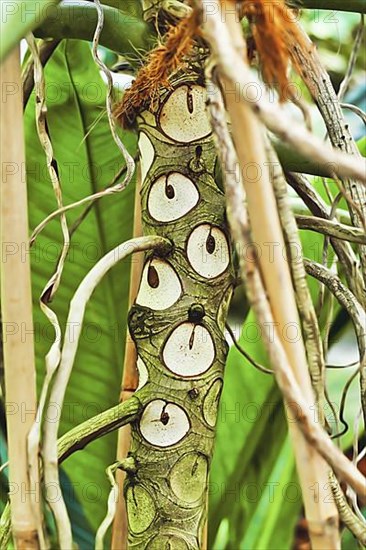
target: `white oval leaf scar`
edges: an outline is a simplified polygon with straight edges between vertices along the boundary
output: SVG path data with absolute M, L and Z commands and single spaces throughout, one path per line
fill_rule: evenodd
M 186 413 L 181 407 L 173 403 L 168 403 L 165 401 L 157 399 L 149 403 L 144 410 L 140 422 L 140 430 L 142 435 L 146 441 L 155 446 L 162 447 L 167 447 L 178 443 L 188 432 L 190 428 L 190 424 Z
M 167 368 L 172 372 L 183 377 L 192 377 L 200 375 L 208 370 L 214 361 L 215 357 L 215 348 L 213 340 L 208 330 L 201 325 L 187 322 L 183 323 L 173 330 L 167 340 L 163 350 L 163 360 Z
M 157 221 L 166 222 L 177 220 L 186 214 L 195 207 L 199 200 L 199 193 L 194 183 L 189 178 L 178 172 L 174 172 L 160 177 L 152 184 L 148 199 L 148 209 L 151 216 Z
M 189 236 L 187 246 L 187 254 L 189 262 L 195 271 L 200 275 L 206 278 L 214 278 L 222 274 L 227 268 L 229 264 L 230 258 L 229 248 L 226 236 L 223 231 L 216 227 L 208 224 L 204 224 L 195 228 Z
M 173 268 L 168 262 L 157 258 L 152 260 L 147 261 L 144 267 L 138 294 L 136 300 L 136 304 L 147 307 L 154 310 L 164 310 L 172 306 L 180 298 L 182 291 L 181 283 L 178 276 Z
M 142 388 L 148 381 L 148 371 L 146 366 L 140 356 L 138 356 L 136 365 L 137 367 L 139 378 L 139 382 L 136 391 Z
M 150 140 L 145 133 L 141 132 L 139 136 L 138 145 L 140 153 L 141 178 L 142 182 L 144 182 L 146 176 L 154 160 L 155 152 L 152 144 Z
M 188 86 L 182 85 L 172 92 L 166 101 L 160 113 L 160 126 L 164 133 L 170 138 L 176 141 L 186 143 L 203 138 L 211 133 L 211 129 L 208 117 L 206 111 L 206 91 L 204 87 L 197 85 Z

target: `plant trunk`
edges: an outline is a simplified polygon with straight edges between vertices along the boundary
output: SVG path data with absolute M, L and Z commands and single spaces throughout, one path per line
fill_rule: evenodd
M 208 476 L 214 444 L 216 417 L 223 380 L 223 372 L 228 349 L 223 332 L 234 281 L 230 238 L 226 222 L 224 194 L 215 181 L 216 154 L 206 110 L 202 67 L 204 52 L 197 47 L 184 71 L 177 71 L 170 79 L 170 88 L 160 87 L 157 99 L 137 116 L 142 177 L 141 201 L 143 233 L 165 236 L 175 244 L 169 256 L 147 255 L 137 298 L 129 313 L 129 330 L 138 350 L 139 387 L 136 394 L 143 406 L 140 418 L 131 425 L 132 440 L 129 455 L 135 459 L 135 469 L 127 472 L 124 490 L 127 510 L 130 548 L 169 549 L 200 549 L 206 518 Z

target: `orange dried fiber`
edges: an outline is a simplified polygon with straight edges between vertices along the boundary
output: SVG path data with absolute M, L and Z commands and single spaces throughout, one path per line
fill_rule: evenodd
M 164 37 L 163 42 L 156 47 L 148 54 L 147 62 L 139 71 L 136 78 L 131 87 L 125 93 L 122 101 L 116 108 L 114 114 L 122 123 L 123 127 L 129 127 L 133 125 L 136 114 L 143 107 L 149 105 L 154 105 L 158 98 L 160 86 L 169 87 L 169 77 L 182 63 L 184 58 L 190 51 L 193 45 L 194 37 L 200 35 L 199 24 L 199 19 L 196 12 L 193 10 L 190 16 L 181 20 L 174 26 L 170 27 Z
M 286 5 L 284 0 L 240 0 L 235 4 L 240 4 L 240 14 L 247 17 L 251 25 L 256 49 L 260 60 L 263 79 L 269 85 L 278 89 L 281 101 L 285 99 L 291 94 L 288 79 L 288 71 L 294 45 L 306 48 L 303 37 L 297 26 L 297 13 Z M 231 0 L 220 0 L 224 8 Z

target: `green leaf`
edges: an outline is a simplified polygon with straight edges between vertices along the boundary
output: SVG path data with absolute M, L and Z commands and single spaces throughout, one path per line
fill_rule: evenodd
M 103 4 L 116 8 L 132 15 L 138 18 L 142 19 L 142 6 L 140 0 L 104 0 Z
M 231 348 L 226 367 L 224 388 L 218 417 L 217 438 L 210 479 L 209 547 L 218 550 L 234 548 L 289 548 L 293 537 L 293 530 L 301 505 L 301 495 L 294 468 L 294 456 L 288 440 L 286 422 L 281 396 L 273 377 L 257 371 L 235 348 Z M 243 327 L 241 343 L 249 354 L 262 364 L 269 365 L 260 340 L 260 329 L 251 312 Z M 293 483 L 296 489 L 296 499 L 292 498 Z
M 366 157 L 366 136 L 362 138 L 357 142 L 357 143 L 359 150 L 362 156 Z
M 60 174 L 64 203 L 68 204 L 107 186 L 125 163 L 111 136 L 105 110 L 105 86 L 92 59 L 89 46 L 85 43 L 73 40 L 62 42 L 46 66 L 48 125 Z M 123 260 L 104 278 L 93 295 L 87 308 L 77 356 L 67 391 L 61 422 L 61 433 L 118 402 L 125 339 L 130 263 Z M 73 236 L 69 257 L 66 263 L 60 287 L 51 306 L 58 314 L 62 328 L 65 324 L 70 301 L 79 283 L 98 259 L 115 246 L 131 237 L 133 224 L 134 182 L 122 193 L 103 198 L 94 205 Z M 83 506 L 87 520 L 94 531 L 103 517 L 109 488 L 105 475 L 105 467 L 115 460 L 116 433 L 95 442 L 66 461 L 64 467 L 72 483 L 70 488 Z M 44 359 L 54 337 L 53 330 L 41 312 L 37 301 L 46 282 L 53 272 L 62 244 L 59 220 L 53 220 L 43 231 L 31 250 L 37 368 L 39 390 L 43 379 Z M 56 209 L 56 202 L 46 169 L 45 158 L 36 134 L 33 93 L 26 110 L 25 123 L 30 226 L 32 230 L 46 215 Z M 136 137 L 129 133 L 124 133 L 122 139 L 133 155 L 136 151 Z M 81 207 L 67 214 L 70 226 L 86 207 Z
M 2 61 L 13 48 L 19 43 L 21 39 L 25 37 L 27 33 L 35 29 L 52 10 L 60 0 L 44 0 L 41 2 L 34 0 L 6 0 L 1 3 L 1 10 L 0 33 L 1 37 L 0 44 L 0 61 Z
M 209 547 L 218 550 L 235 548 L 268 549 L 286 549 L 292 546 L 295 526 L 302 506 L 301 490 L 296 475 L 293 452 L 287 434 L 287 422 L 282 404 L 282 398 L 273 377 L 257 371 L 235 348 L 231 348 L 226 365 L 224 387 L 218 418 L 216 445 L 210 478 L 209 527 Z M 240 344 L 257 362 L 269 367 L 261 339 L 261 330 L 251 312 L 242 327 Z M 302 253 L 306 257 L 320 262 L 324 236 L 301 230 Z M 308 278 L 313 301 L 317 300 L 319 285 L 314 279 Z M 325 314 L 320 320 L 321 324 L 326 320 Z M 334 315 L 340 310 L 336 305 Z
M 76 497 L 76 495 L 68 490 L 72 482 L 61 467 L 60 472 L 60 476 L 61 488 L 63 489 L 65 501 L 69 514 L 72 519 L 72 525 L 73 539 L 78 546 L 78 550 L 88 550 L 94 546 L 94 537 L 85 516 L 84 508 Z M 54 529 L 55 540 L 54 543 L 57 547 L 56 529 Z
M 301 490 L 296 473 L 295 464 L 290 441 L 288 436 L 283 443 L 277 458 L 267 479 L 265 489 L 259 493 L 258 502 L 248 528 L 241 542 L 240 548 L 246 548 L 276 550 L 290 548 L 294 537 L 294 530 L 302 504 Z

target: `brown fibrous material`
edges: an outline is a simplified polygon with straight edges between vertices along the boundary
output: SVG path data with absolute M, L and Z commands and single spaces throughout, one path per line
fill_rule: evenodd
M 176 25 L 170 26 L 161 43 L 149 53 L 146 64 L 139 71 L 136 78 L 131 87 L 125 93 L 122 101 L 116 108 L 114 112 L 116 118 L 120 120 L 123 126 L 127 128 L 133 126 L 136 116 L 142 108 L 150 106 L 153 108 L 157 104 L 161 87 L 170 88 L 169 76 L 184 63 L 184 58 L 190 53 L 196 37 L 200 36 L 199 19 L 198 13 L 194 10 L 190 16 L 179 21 Z
M 293 58 L 292 51 L 295 45 L 306 48 L 303 37 L 296 23 L 297 14 L 285 4 L 285 0 L 239 0 L 239 14 L 247 17 L 251 25 L 255 49 L 258 53 L 264 81 L 270 86 L 277 89 L 281 101 L 292 99 L 294 92 L 288 77 L 291 60 L 296 70 L 296 62 Z M 146 63 L 139 71 L 136 78 L 131 87 L 125 92 L 122 102 L 117 105 L 114 113 L 125 128 L 133 127 L 137 114 L 144 108 L 150 107 L 154 109 L 159 101 L 159 90 L 163 87 L 169 89 L 170 85 L 169 78 L 172 73 L 184 64 L 184 59 L 190 52 L 196 38 L 202 36 L 200 28 L 200 12 L 194 9 L 189 17 L 182 19 L 175 25 L 170 26 L 161 43 L 148 54 Z M 221 0 L 223 10 L 227 9 L 232 11 L 233 7 L 238 5 L 235 0 Z
M 299 13 L 285 5 L 285 0 L 240 0 L 240 16 L 246 16 L 251 25 L 255 47 L 259 57 L 263 79 L 269 85 L 277 89 L 281 100 L 291 99 L 293 95 L 293 85 L 289 83 L 288 75 L 289 73 L 290 61 L 295 62 L 292 58 L 292 50 L 296 44 L 302 47 L 307 47 L 296 23 Z M 221 0 L 224 10 L 226 5 L 233 4 L 232 0 Z M 296 70 L 296 62 L 293 66 Z

